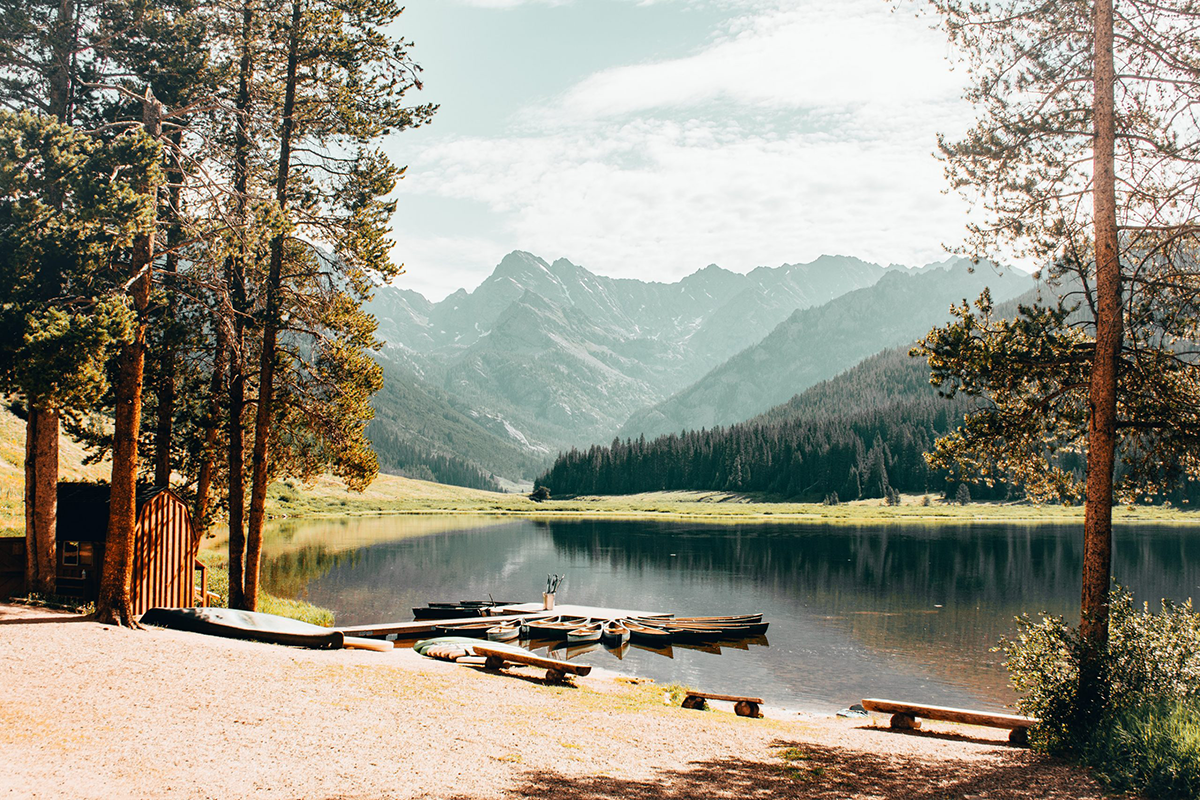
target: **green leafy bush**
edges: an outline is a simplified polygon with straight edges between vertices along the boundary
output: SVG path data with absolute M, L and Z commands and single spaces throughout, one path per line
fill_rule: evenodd
M 1101 666 L 1111 688 L 1105 709 L 1081 709 L 1078 682 L 1083 646 L 1079 631 L 1059 617 L 1018 618 L 1018 636 L 1001 644 L 1013 684 L 1020 695 L 1019 710 L 1042 721 L 1029 735 L 1032 746 L 1044 752 L 1065 756 L 1095 768 L 1098 776 L 1115 789 L 1141 791 L 1162 798 L 1200 798 L 1200 618 L 1189 601 L 1179 605 L 1166 600 L 1156 613 L 1146 605 L 1136 609 L 1131 593 L 1117 587 L 1110 597 L 1110 646 Z

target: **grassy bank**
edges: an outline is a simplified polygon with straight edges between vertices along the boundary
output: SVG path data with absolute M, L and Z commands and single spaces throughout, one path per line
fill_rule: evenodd
M 310 486 L 285 483 L 276 484 L 271 491 L 268 510 L 272 517 L 295 519 L 386 514 L 476 514 L 541 518 L 576 517 L 683 519 L 720 523 L 786 522 L 860 524 L 887 522 L 902 522 L 966 524 L 976 522 L 1074 524 L 1083 522 L 1083 507 L 997 503 L 945 504 L 933 495 L 905 495 L 900 506 L 886 506 L 879 499 L 828 506 L 812 503 L 769 502 L 751 497 L 721 492 L 658 492 L 624 496 L 583 497 L 535 502 L 523 495 L 494 493 L 382 475 L 362 495 L 348 491 L 331 479 L 322 479 Z M 1167 507 L 1134 506 L 1114 508 L 1114 521 L 1119 524 L 1154 523 L 1200 525 L 1200 512 Z
M 291 618 L 330 628 L 334 623 L 334 612 L 301 600 L 292 600 L 281 598 L 266 592 L 260 592 L 258 611 Z M 215 593 L 219 598 L 210 601 L 210 605 L 227 607 L 229 582 L 228 561 L 223 555 L 215 551 L 202 549 L 197 558 L 208 567 L 208 591 Z

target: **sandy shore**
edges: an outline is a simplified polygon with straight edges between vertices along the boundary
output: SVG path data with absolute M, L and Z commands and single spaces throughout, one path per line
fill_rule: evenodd
M 314 652 L 162 630 L 131 631 L 101 625 L 67 614 L 0 605 L 0 798 L 591 798 L 1081 798 L 1101 798 L 1101 790 L 1085 773 L 1006 745 L 1003 731 L 932 723 L 918 735 L 889 732 L 884 717 L 873 721 L 808 718 L 749 720 L 719 711 L 703 713 L 665 705 L 663 688 L 596 673 L 564 688 L 543 685 L 539 670 L 515 670 L 499 675 L 423 658 L 408 650 Z

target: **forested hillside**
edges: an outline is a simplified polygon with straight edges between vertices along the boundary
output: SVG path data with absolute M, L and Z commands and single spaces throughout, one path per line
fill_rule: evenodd
M 930 471 L 923 456 L 936 438 L 957 426 L 973 401 L 966 398 L 945 400 L 928 383 L 928 365 L 907 355 L 907 347 L 881 352 L 836 378 L 813 387 L 789 402 L 742 424 L 663 436 L 651 441 L 641 438 L 564 453 L 538 482 L 557 494 L 622 494 L 659 490 L 720 490 L 766 493 L 788 499 L 819 500 L 836 493 L 840 500 L 887 497 L 889 490 L 907 493 L 942 492 L 952 488 L 945 475 Z
M 486 484 L 464 477 L 452 480 L 435 477 L 437 481 L 478 488 L 493 488 L 490 475 L 500 475 L 515 480 L 529 480 L 545 467 L 549 454 L 535 451 L 526 443 L 516 440 L 507 430 L 502 419 L 482 415 L 421 378 L 408 366 L 391 361 L 383 361 L 385 379 L 383 387 L 371 401 L 377 415 L 367 430 L 383 471 L 399 472 L 412 477 L 427 477 L 421 467 L 427 468 L 434 475 L 485 475 Z

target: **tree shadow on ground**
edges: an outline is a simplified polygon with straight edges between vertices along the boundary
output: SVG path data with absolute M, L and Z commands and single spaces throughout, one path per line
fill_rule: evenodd
M 975 798 L 991 800 L 1099 800 L 1103 795 L 1096 783 L 1079 770 L 1024 750 L 999 751 L 998 757 L 971 759 L 928 758 L 905 754 L 888 754 L 809 743 L 780 741 L 762 761 L 732 758 L 693 762 L 680 769 L 662 772 L 655 780 L 643 780 L 587 775 L 567 775 L 545 770 L 529 772 L 506 796 L 529 798 L 571 798 L 575 800 L 683 800 L 693 798 L 736 798 L 743 800 L 786 798 L 811 798 L 816 800 L 879 799 L 945 800 Z

